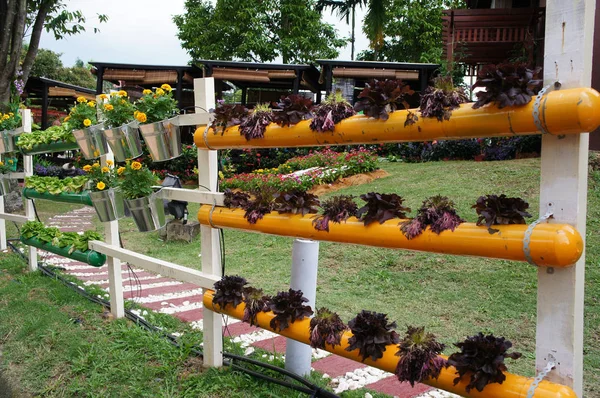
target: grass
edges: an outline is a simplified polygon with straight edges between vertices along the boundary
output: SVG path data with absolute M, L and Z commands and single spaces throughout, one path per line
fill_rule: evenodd
M 191 349 L 202 341 L 201 333 L 172 317 L 159 314 L 148 314 L 145 318 L 165 331 L 181 333 L 180 347 L 174 347 L 158 334 L 146 330 L 125 319 L 105 320 L 103 307 L 92 303 L 59 282 L 37 273 L 25 273 L 23 260 L 15 255 L 0 254 L 0 387 L 7 381 L 15 393 L 48 397 L 209 397 L 213 398 L 290 397 L 305 397 L 306 395 L 249 376 L 229 368 L 202 370 L 201 360 L 191 354 Z M 325 388 L 323 379 L 316 373 L 309 378 L 313 382 Z M 364 397 L 365 389 L 344 395 L 351 398 Z M 278 358 L 272 363 L 283 366 L 283 362 Z M 234 346 L 228 342 L 228 350 L 235 350 Z M 281 377 L 271 371 L 268 375 Z M 8 391 L 0 390 L 1 396 Z M 253 370 L 259 370 L 254 366 L 249 366 Z M 374 393 L 374 397 L 385 397 Z
M 535 268 L 522 262 L 442 255 L 321 242 L 316 307 L 325 306 L 337 311 L 346 322 L 363 309 L 385 312 L 398 323 L 398 330 L 403 331 L 407 325 L 423 325 L 447 345 L 446 354 L 454 351 L 452 343 L 482 331 L 504 336 L 513 342 L 515 349 L 525 354 L 521 360 L 508 362 L 510 371 L 534 377 L 537 272 Z M 371 191 L 400 193 L 414 212 L 426 197 L 437 194 L 447 195 L 455 201 L 460 215 L 472 223 L 478 218 L 471 206 L 481 194 L 500 193 L 522 197 L 530 203 L 532 215 L 538 213 L 539 189 L 539 158 L 502 162 L 436 162 L 421 164 L 387 163 L 382 166 L 391 175 L 364 185 L 344 189 L 333 193 L 357 195 Z M 254 285 L 272 294 L 289 286 L 292 239 L 225 229 L 226 259 L 226 273 L 243 275 Z M 598 304 L 600 289 L 593 283 L 600 275 L 595 265 L 600 259 L 600 185 L 600 174 L 590 187 L 588 227 L 586 304 L 585 371 L 586 396 L 600 396 L 600 308 Z M 191 244 L 161 242 L 156 235 L 131 232 L 131 228 L 123 234 L 126 248 L 194 268 L 199 268 L 200 238 Z M 199 206 L 190 204 L 190 219 Z
M 424 326 L 448 346 L 446 353 L 454 352 L 452 343 L 481 331 L 504 336 L 513 342 L 516 350 L 525 354 L 521 360 L 508 362 L 510 372 L 534 376 L 537 270 L 525 263 L 394 250 L 321 242 L 316 306 L 326 306 L 336 311 L 347 321 L 363 309 L 385 312 L 398 323 L 398 330 L 401 334 L 407 325 Z M 401 194 L 414 211 L 426 197 L 437 194 L 447 195 L 455 201 L 460 214 L 468 221 L 476 221 L 476 214 L 470 207 L 480 194 L 499 193 L 523 197 L 531 204 L 531 214 L 538 214 L 539 184 L 539 158 L 501 162 L 437 162 L 422 164 L 387 163 L 382 166 L 391 176 L 361 186 L 347 188 L 336 193 L 359 195 L 368 191 L 395 192 Z M 225 230 L 226 273 L 243 275 L 254 285 L 272 294 L 289 287 L 292 239 L 230 230 Z M 596 282 L 600 276 L 600 270 L 595 266 L 600 260 L 600 173 L 592 173 L 590 180 L 588 211 L 584 377 L 586 397 L 600 397 L 600 287 Z M 139 234 L 130 219 L 120 223 L 125 248 L 199 269 L 200 238 L 191 244 L 161 242 L 156 233 Z M 255 391 L 256 384 L 248 378 L 231 382 L 247 383 L 248 391 Z M 199 205 L 190 204 L 190 219 L 194 219 Z M 212 370 L 206 377 L 216 377 Z

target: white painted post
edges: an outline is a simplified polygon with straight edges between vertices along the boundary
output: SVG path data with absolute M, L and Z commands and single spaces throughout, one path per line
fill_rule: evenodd
M 295 239 L 293 244 L 292 253 L 292 259 L 291 280 L 290 287 L 295 290 L 301 290 L 303 294 L 308 300 L 306 304 L 311 306 L 315 312 L 316 291 L 319 249 L 319 242 L 302 239 Z M 312 348 L 308 345 L 288 338 L 286 344 L 285 370 L 286 369 L 302 376 L 309 376 L 311 371 Z
M 219 367 L 223 365 L 222 348 L 222 323 L 221 316 L 207 308 L 203 308 L 203 331 L 204 367 Z M 202 272 L 220 277 L 222 272 L 219 238 L 218 230 L 207 226 L 201 226 L 201 242 Z M 218 172 L 217 151 L 198 149 L 198 172 L 199 190 L 217 191 Z M 203 112 L 215 107 L 214 79 L 210 78 L 194 79 L 194 92 L 196 109 L 196 113 Z
M 0 250 L 4 251 L 8 249 L 7 240 L 6 223 L 4 219 L 0 219 Z M 4 213 L 5 212 L 4 203 L 4 197 L 0 195 L 0 213 Z M 3 155 L 0 155 L 0 161 L 2 161 L 4 157 Z
M 585 252 L 572 268 L 538 268 L 538 281 L 536 347 L 536 368 L 538 372 L 545 367 L 551 354 L 556 360 L 557 366 L 548 376 L 548 380 L 572 387 L 579 397 L 583 396 L 583 327 Z M 575 1 L 547 0 L 544 72 L 544 82 L 549 85 L 559 79 L 563 88 L 591 87 L 592 53 L 596 0 L 579 0 Z M 561 137 L 546 135 L 542 138 L 540 205 L 540 215 L 549 210 L 554 213 L 554 222 L 575 225 L 585 242 L 586 224 L 588 133 Z
M 22 110 L 22 124 L 24 133 L 28 133 L 32 131 L 32 119 L 31 110 L 27 109 Z M 36 271 L 38 267 L 37 248 L 28 245 L 29 257 L 29 265 L 28 267 L 30 271 Z M 23 158 L 24 176 L 28 177 L 33 175 L 33 157 L 29 155 L 24 155 Z M 24 203 L 25 205 L 25 215 L 31 220 L 35 219 L 35 213 L 33 200 L 25 199 Z
M 107 255 L 108 278 L 109 282 L 111 312 L 114 318 L 120 318 L 124 317 L 124 307 L 123 288 L 121 264 L 121 260 Z M 105 242 L 114 246 L 120 247 L 119 232 L 119 227 L 118 220 L 117 220 L 104 223 L 105 231 Z M 109 152 L 105 155 L 101 156 L 101 167 L 108 166 L 107 161 L 109 160 L 114 162 L 114 157 L 109 147 Z

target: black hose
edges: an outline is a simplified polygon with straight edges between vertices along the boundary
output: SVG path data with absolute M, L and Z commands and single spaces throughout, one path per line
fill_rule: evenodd
M 317 386 L 298 375 L 276 366 L 245 357 L 234 354 L 223 352 L 223 356 L 231 360 L 228 364 L 232 368 L 246 373 L 252 376 L 301 392 L 308 394 L 312 397 L 336 398 L 338 396 Z M 40 263 L 38 267 L 43 274 L 61 282 L 66 286 L 77 292 L 89 300 L 110 310 L 110 302 L 92 295 L 74 283 L 67 280 L 59 274 L 55 273 L 48 267 Z M 125 314 L 126 318 L 134 322 L 149 331 L 159 333 L 175 346 L 180 347 L 176 337 L 163 331 L 137 315 L 131 311 L 126 309 Z M 280 373 L 305 385 L 306 387 L 280 380 L 246 368 L 233 363 L 234 360 L 245 362 L 270 370 Z M 203 357 L 202 351 L 198 349 L 192 348 L 191 352 L 196 356 Z M 21 255 L 26 260 L 26 256 L 9 243 L 11 247 Z

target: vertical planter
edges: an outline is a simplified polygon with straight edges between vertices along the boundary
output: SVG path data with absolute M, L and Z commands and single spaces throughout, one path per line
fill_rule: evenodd
M 73 134 L 82 153 L 87 160 L 95 159 L 108 153 L 108 147 L 106 139 L 103 133 L 103 124 L 99 124 L 80 130 L 73 130 Z
M 133 121 L 129 123 L 112 129 L 105 129 L 103 132 L 105 138 L 112 150 L 116 161 L 121 162 L 138 157 L 142 155 L 142 146 L 137 121 Z
M 153 193 L 152 195 L 145 197 L 134 199 L 126 199 L 125 202 L 137 227 L 140 232 L 148 232 L 163 228 L 166 224 L 166 220 L 163 202 L 159 197 L 157 193 Z
M 160 162 L 170 160 L 180 156 L 182 154 L 181 135 L 178 116 L 154 123 L 140 125 L 139 127 L 145 142 L 151 155 L 153 162 Z
M 0 174 L 0 196 L 4 196 L 9 194 L 12 190 L 11 191 L 11 186 L 13 181 L 17 181 L 13 177 L 12 179 L 10 174 Z
M 110 188 L 104 191 L 90 192 L 89 194 L 92 204 L 101 222 L 108 222 L 120 219 L 124 217 L 124 202 L 121 190 Z
M 16 141 L 21 133 L 17 133 L 16 130 L 7 130 L 0 132 L 0 154 L 15 152 L 18 148 L 16 146 Z

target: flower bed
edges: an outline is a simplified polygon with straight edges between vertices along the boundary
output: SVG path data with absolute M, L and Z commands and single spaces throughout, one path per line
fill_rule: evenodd
M 252 173 L 242 173 L 223 180 L 219 186 L 223 189 L 241 189 L 247 191 L 256 191 L 267 187 L 282 191 L 297 189 L 304 191 L 308 190 L 317 185 L 331 183 L 343 177 L 374 171 L 378 169 L 376 153 L 360 148 L 349 152 L 339 153 L 329 149 L 290 159 L 276 168 L 268 169 L 259 169 Z M 293 173 L 301 170 L 308 170 L 302 173 Z

